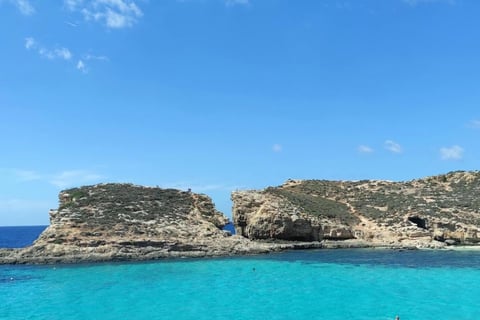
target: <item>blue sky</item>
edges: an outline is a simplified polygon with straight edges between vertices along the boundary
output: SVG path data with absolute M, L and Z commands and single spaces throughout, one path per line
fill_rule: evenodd
M 104 0 L 68 0 L 62 1 L 0 0 L 0 40 L 0 136 L 0 225 L 25 225 L 48 224 L 48 209 L 57 207 L 58 192 L 65 188 L 101 182 L 126 182 L 154 186 L 187 188 L 210 195 L 221 211 L 230 216 L 229 194 L 232 190 L 259 188 L 280 184 L 288 178 L 311 179 L 374 179 L 405 180 L 457 170 L 475 170 L 480 168 L 480 19 L 480 2 L 475 0 Z

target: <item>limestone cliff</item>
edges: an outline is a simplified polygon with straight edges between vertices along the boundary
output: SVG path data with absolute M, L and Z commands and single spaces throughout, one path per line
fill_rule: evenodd
M 50 212 L 50 225 L 30 247 L 18 250 L 0 250 L 0 263 L 41 263 L 126 260 L 143 260 L 167 257 L 190 257 L 224 255 L 239 253 L 262 252 L 270 250 L 266 245 L 253 243 L 240 237 L 230 237 L 220 229 L 229 221 L 226 217 L 215 209 L 211 199 L 205 195 L 171 189 L 150 188 L 128 184 L 99 184 L 99 185 L 70 189 L 59 193 L 59 208 Z
M 317 240 L 335 240 L 358 239 L 373 245 L 392 245 L 424 247 L 441 247 L 447 244 L 458 244 L 465 245 L 480 243 L 480 172 L 453 172 L 446 174 L 405 182 L 373 181 L 366 180 L 360 181 L 290 180 L 278 187 L 272 187 L 259 191 L 238 191 L 232 193 L 233 207 L 233 219 L 237 233 L 251 239 L 273 239 L 310 241 Z

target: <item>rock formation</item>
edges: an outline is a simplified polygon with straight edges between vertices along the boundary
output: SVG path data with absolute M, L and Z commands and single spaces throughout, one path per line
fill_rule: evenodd
M 237 233 L 251 239 L 263 239 L 300 240 L 304 241 L 357 239 L 371 245 L 430 247 L 442 247 L 447 244 L 472 245 L 480 243 L 480 172 L 452 172 L 452 173 L 405 182 L 373 181 L 366 180 L 360 181 L 290 180 L 278 187 L 270 187 L 260 191 L 237 191 L 232 193 L 233 207 L 233 219 Z
M 0 250 L 0 263 L 40 263 L 110 261 L 121 260 L 143 260 L 167 257 L 193 257 L 266 252 L 273 249 L 267 244 L 255 243 L 244 238 L 236 236 L 230 237 L 220 229 L 228 222 L 227 218 L 215 209 L 211 199 L 204 195 L 170 189 L 144 187 L 127 184 L 99 184 L 99 185 L 70 189 L 59 193 L 59 209 L 50 211 L 50 225 L 30 247 L 16 250 Z
M 453 172 L 447 174 L 405 182 L 369 181 L 290 180 L 278 187 L 271 187 L 258 191 L 237 191 L 232 193 L 233 207 L 233 220 L 237 233 L 234 237 L 220 229 L 229 221 L 225 216 L 216 210 L 210 198 L 205 195 L 171 189 L 145 187 L 128 184 L 102 184 L 65 190 L 59 194 L 59 208 L 50 212 L 50 225 L 31 246 L 23 249 L 0 249 L 0 263 L 63 263 L 128 260 L 147 260 L 172 257 L 198 257 L 258 253 L 289 249 L 331 247 L 369 247 L 373 246 L 441 248 L 450 245 L 475 245 L 480 243 L 480 172 Z

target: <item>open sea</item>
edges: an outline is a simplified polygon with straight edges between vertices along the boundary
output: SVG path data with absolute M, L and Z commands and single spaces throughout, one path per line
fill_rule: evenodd
M 480 251 L 405 251 L 358 249 L 332 250 L 294 251 L 269 255 L 208 259 L 189 259 L 136 263 L 117 263 L 43 266 L 5 265 L 0 267 L 0 320 L 47 319 L 51 320 L 82 319 L 177 319 L 223 319 L 260 320 L 323 319 L 327 320 L 394 319 L 397 314 L 401 320 L 480 319 Z M 23 243 L 19 238 L 25 235 L 20 229 L 10 240 L 14 243 Z M 0 228 L 3 246 L 9 244 L 4 235 L 4 228 Z

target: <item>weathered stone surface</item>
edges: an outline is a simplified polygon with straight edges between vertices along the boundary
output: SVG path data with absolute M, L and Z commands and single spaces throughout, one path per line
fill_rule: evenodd
M 0 263 L 69 263 L 102 261 L 147 260 L 174 257 L 195 257 L 263 253 L 287 249 L 370 247 L 415 248 L 440 248 L 458 245 L 478 245 L 480 241 L 480 172 L 453 172 L 449 174 L 405 182 L 373 181 L 327 181 L 323 180 L 287 181 L 283 186 L 256 191 L 239 191 L 232 193 L 234 222 L 237 234 L 233 236 L 221 229 L 229 220 L 216 209 L 208 196 L 178 190 L 143 187 L 129 184 L 103 184 L 66 190 L 59 194 L 59 209 L 50 211 L 51 224 L 30 247 L 22 249 L 0 249 Z
M 357 239 L 373 245 L 429 247 L 441 247 L 447 245 L 472 245 L 480 242 L 480 172 L 453 172 L 447 174 L 405 182 L 373 181 L 366 180 L 358 181 L 290 180 L 281 186 L 257 191 L 237 191 L 232 193 L 233 207 L 233 220 L 238 234 L 251 239 L 314 240 L 338 240 Z
M 348 225 L 348 221 L 343 222 L 337 221 L 331 221 L 319 215 L 312 215 L 305 211 L 303 207 L 278 194 L 270 192 L 271 188 L 264 191 L 238 191 L 232 193 L 233 207 L 233 217 L 236 228 L 236 233 L 245 237 L 252 239 L 275 239 L 295 241 L 319 241 L 325 239 L 337 240 L 354 238 L 351 228 Z
M 92 186 L 71 189 L 61 192 L 59 196 L 60 202 L 58 210 L 50 210 L 51 224 L 30 247 L 17 250 L 0 250 L 0 263 L 68 263 L 102 261 L 135 260 L 146 260 L 170 257 L 197 257 L 268 252 L 272 250 L 279 250 L 281 246 L 253 242 L 239 236 L 230 236 L 220 229 L 229 221 L 226 217 L 215 209 L 211 199 L 204 195 L 176 190 L 144 187 L 127 184 L 101 184 Z

